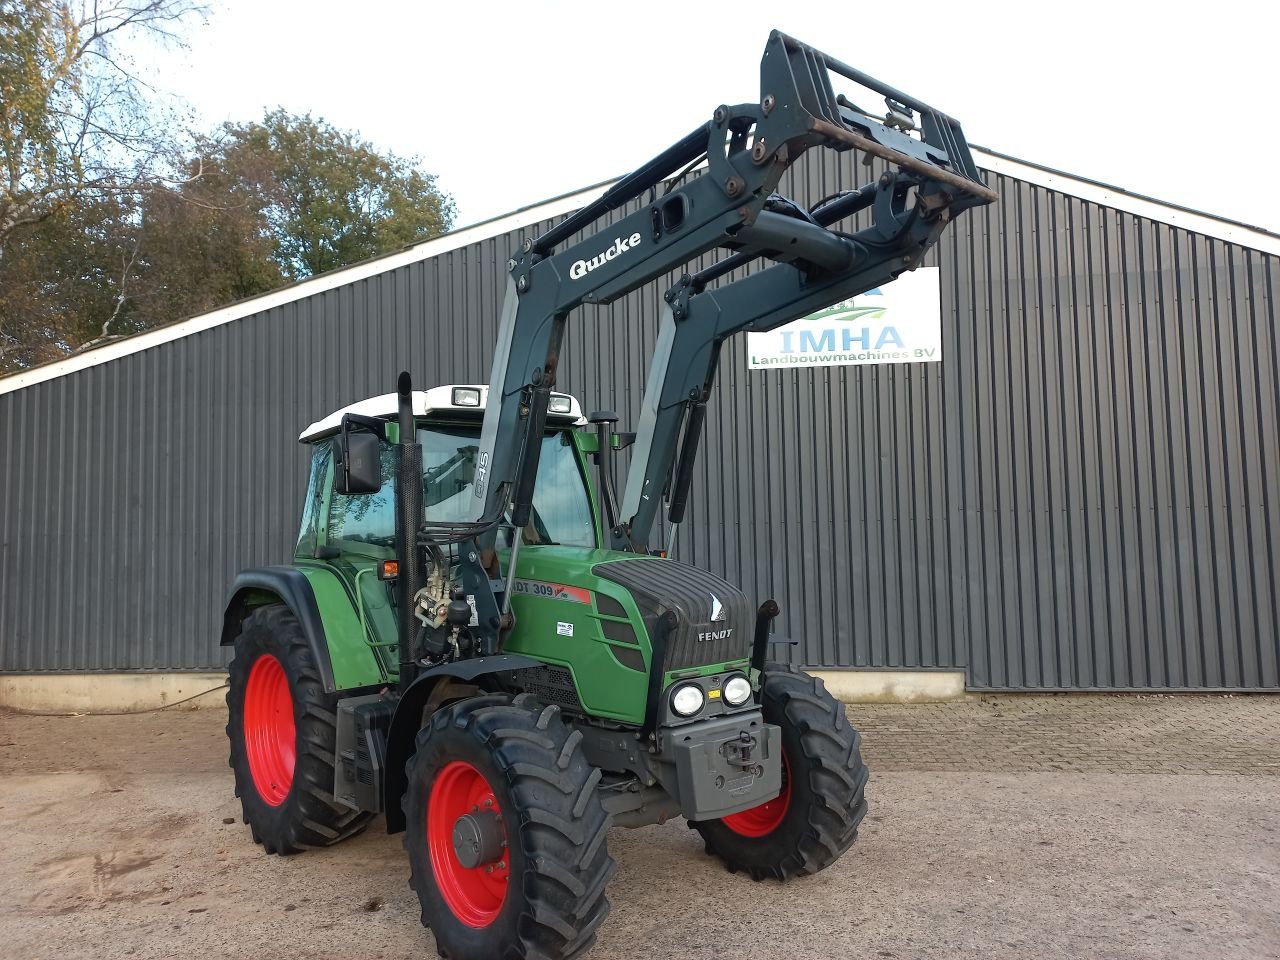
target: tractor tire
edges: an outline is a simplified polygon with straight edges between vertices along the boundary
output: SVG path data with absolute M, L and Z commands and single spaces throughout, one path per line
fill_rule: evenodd
M 616 867 L 605 844 L 610 821 L 596 792 L 602 772 L 588 763 L 581 747 L 582 734 L 564 725 L 558 707 L 541 704 L 530 696 L 497 694 L 459 700 L 436 711 L 417 736 L 416 751 L 407 765 L 405 848 L 411 865 L 410 885 L 420 899 L 422 924 L 432 930 L 440 956 L 452 960 L 568 960 L 589 949 L 611 907 L 604 890 Z
M 704 838 L 707 853 L 721 857 L 730 872 L 746 871 L 756 882 L 770 877 L 782 881 L 817 872 L 832 864 L 852 845 L 867 808 L 864 792 L 869 773 L 860 755 L 860 736 L 848 721 L 844 708 L 818 679 L 787 665 L 768 663 L 761 680 L 761 703 L 765 722 L 781 726 L 784 767 L 782 792 L 778 798 L 746 811 L 717 820 L 689 823 Z
M 230 764 L 235 774 L 235 795 L 241 799 L 243 821 L 249 825 L 254 842 L 260 843 L 268 854 L 292 854 L 308 848 L 332 845 L 363 830 L 374 814 L 356 811 L 337 801 L 332 794 L 336 753 L 336 696 L 325 692 L 311 649 L 294 614 L 285 605 L 273 604 L 256 608 L 242 623 L 229 670 L 227 734 L 230 742 Z

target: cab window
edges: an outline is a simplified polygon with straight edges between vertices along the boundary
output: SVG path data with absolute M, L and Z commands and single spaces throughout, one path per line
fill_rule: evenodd
M 314 557 L 316 546 L 324 493 L 324 482 L 329 463 L 330 446 L 327 440 L 314 444 L 313 449 L 308 486 L 305 498 L 295 554 L 299 557 Z
M 596 547 L 594 522 L 585 485 L 570 437 L 562 431 L 544 436 L 531 522 L 524 532 L 524 544 L 557 544 Z M 473 489 L 478 442 L 474 429 L 435 426 L 418 428 L 418 440 L 423 450 L 423 503 L 425 519 L 440 521 L 474 521 L 479 512 Z M 381 551 L 370 552 L 366 546 L 395 549 L 394 506 L 394 445 L 383 445 L 382 488 L 377 494 L 350 496 L 332 494 L 329 515 L 329 543 L 349 552 L 352 548 L 370 555 L 381 555 Z M 502 531 L 503 546 L 510 546 L 510 531 Z
M 530 523 L 525 532 L 525 544 L 550 543 L 589 547 L 597 546 L 592 513 L 583 478 L 570 436 L 562 432 L 544 437 Z
M 557 544 L 596 547 L 594 522 L 584 482 L 571 439 L 566 432 L 544 435 L 530 523 L 524 532 L 524 544 Z M 478 453 L 478 440 L 472 430 L 446 427 L 420 427 L 417 436 L 424 452 L 424 512 L 428 520 L 463 521 L 476 519 L 478 510 L 473 491 L 475 461 Z M 503 546 L 510 546 L 510 530 L 502 530 Z
M 387 557 L 386 550 L 395 548 L 395 526 L 394 475 L 395 452 L 393 445 L 382 443 L 381 448 L 381 488 L 377 493 L 346 496 L 333 491 L 330 502 L 328 536 L 328 543 L 347 552 L 356 552 L 377 557 Z

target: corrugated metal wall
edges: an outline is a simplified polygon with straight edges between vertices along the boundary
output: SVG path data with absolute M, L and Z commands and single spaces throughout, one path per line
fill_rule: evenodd
M 1003 202 L 963 217 L 928 261 L 942 270 L 944 363 L 748 372 L 742 341 L 724 357 L 693 500 L 677 553 L 784 605 L 783 631 L 801 640 L 793 659 L 817 666 L 962 668 L 975 688 L 1277 688 L 1280 412 L 1276 303 L 1280 258 L 1163 225 L 1004 177 L 991 176 Z M 304 424 L 341 404 L 389 390 L 403 365 L 423 384 L 487 377 L 507 254 L 524 235 L 495 238 L 0 397 L 4 513 L 0 525 L 0 670 L 195 669 L 220 665 L 217 633 L 225 589 L 236 569 L 289 558 L 303 486 L 306 456 L 293 439 Z M 587 308 L 571 326 L 562 372 L 587 409 L 608 406 L 634 422 L 656 327 L 661 284 L 606 309 Z M 876 175 L 853 157 L 811 154 L 793 173 L 791 193 L 811 201 Z

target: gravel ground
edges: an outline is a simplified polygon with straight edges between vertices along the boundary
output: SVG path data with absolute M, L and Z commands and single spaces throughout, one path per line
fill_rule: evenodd
M 854 850 L 824 874 L 784 886 L 726 874 L 682 822 L 611 834 L 610 847 L 621 868 L 610 888 L 613 910 L 589 959 L 840 957 L 1278 957 L 1280 946 L 1280 698 L 987 697 L 949 706 L 849 708 L 866 735 L 871 810 Z M 338 847 L 289 858 L 266 857 L 251 843 L 231 794 L 221 710 L 122 717 L 47 718 L 0 714 L 0 956 L 15 960 L 125 957 L 362 958 L 433 957 L 433 944 L 418 920 L 399 837 L 388 837 L 377 820 L 368 832 Z

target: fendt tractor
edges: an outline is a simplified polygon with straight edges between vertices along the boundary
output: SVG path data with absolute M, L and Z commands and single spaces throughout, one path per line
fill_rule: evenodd
M 234 648 L 228 697 L 231 762 L 246 824 L 267 853 L 287 854 L 349 838 L 382 813 L 390 832 L 403 832 L 413 886 L 441 956 L 458 960 L 573 957 L 589 948 L 609 910 L 607 831 L 683 817 L 730 870 L 782 881 L 822 870 L 850 848 L 867 807 L 859 736 L 820 681 L 770 656 L 779 606 L 668 555 L 684 512 L 721 346 L 734 333 L 771 329 L 894 280 L 915 267 L 959 212 L 995 199 L 978 174 L 958 123 L 939 111 L 775 30 L 766 43 L 758 101 L 715 109 L 710 119 L 579 211 L 512 252 L 490 382 L 415 391 L 403 372 L 394 393 L 350 405 L 310 425 L 299 438 L 312 447 L 311 468 L 294 562 L 239 573 L 226 608 L 221 642 Z M 577 400 L 557 390 L 563 329 L 575 307 L 612 301 L 715 250 L 723 256 L 668 289 L 637 425 L 624 433 L 610 411 L 584 416 Z M 886 170 L 873 181 L 806 207 L 775 192 L 787 167 L 817 146 L 882 159 Z M 888 112 L 874 116 L 832 90 L 833 74 L 884 97 Z M 630 458 L 620 504 L 614 492 L 613 461 L 625 449 Z M 664 509 L 669 533 L 656 543 L 655 524 Z M 836 226 L 865 210 L 861 230 Z

